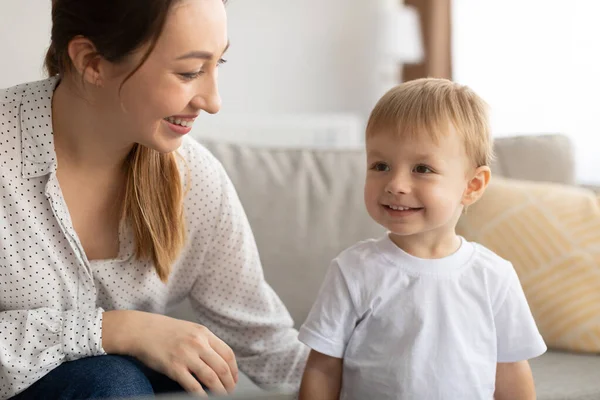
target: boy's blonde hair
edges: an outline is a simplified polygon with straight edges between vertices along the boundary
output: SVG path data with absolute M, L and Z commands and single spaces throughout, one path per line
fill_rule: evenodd
M 428 135 L 436 144 L 442 135 L 448 134 L 450 123 L 463 138 L 467 155 L 472 161 L 476 167 L 483 166 L 489 166 L 493 158 L 493 143 L 489 126 L 488 107 L 484 100 L 468 87 L 445 79 L 424 78 L 403 83 L 391 89 L 378 101 L 369 118 L 366 130 L 366 138 L 386 132 L 391 132 L 402 137 L 416 138 L 420 135 Z

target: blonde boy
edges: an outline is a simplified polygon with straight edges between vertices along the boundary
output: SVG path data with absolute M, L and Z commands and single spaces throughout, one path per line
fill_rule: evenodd
M 464 240 L 456 234 L 455 227 L 462 212 L 481 197 L 489 181 L 492 146 L 486 104 L 470 88 L 442 79 L 421 79 L 399 85 L 384 95 L 371 113 L 366 132 L 367 172 L 364 194 L 367 211 L 372 218 L 390 232 L 385 237 L 361 242 L 346 250 L 333 260 L 316 303 L 300 331 L 300 339 L 312 349 L 302 383 L 300 398 L 308 400 L 331 399 L 382 400 L 386 399 L 453 400 L 490 399 L 535 399 L 535 390 L 528 360 L 545 353 L 546 347 L 539 333 L 512 265 L 481 245 Z

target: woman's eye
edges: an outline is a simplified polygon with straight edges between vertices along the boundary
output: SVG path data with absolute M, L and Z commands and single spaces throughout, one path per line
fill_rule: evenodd
M 201 69 L 200 71 L 188 73 L 180 73 L 179 75 L 186 81 L 190 81 L 195 79 L 199 77 L 203 72 Z
M 415 172 L 419 174 L 426 174 L 434 172 L 428 166 L 424 165 L 418 165 L 414 168 L 414 172 Z
M 378 162 L 379 163 L 375 163 L 372 167 L 373 170 L 380 172 L 386 172 L 390 169 L 388 165 L 384 163 Z
M 185 81 L 189 81 L 193 80 L 197 78 L 201 75 L 205 73 L 205 71 L 201 70 L 199 70 L 199 71 L 187 73 L 179 73 L 180 77 Z M 216 68 L 223 64 L 224 64 L 228 61 L 224 59 L 219 59 L 216 64 Z

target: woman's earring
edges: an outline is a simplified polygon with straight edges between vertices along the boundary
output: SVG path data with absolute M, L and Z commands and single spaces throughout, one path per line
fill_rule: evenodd
M 102 81 L 100 76 L 98 72 L 95 77 L 94 86 L 99 87 L 103 86 L 102 85 Z

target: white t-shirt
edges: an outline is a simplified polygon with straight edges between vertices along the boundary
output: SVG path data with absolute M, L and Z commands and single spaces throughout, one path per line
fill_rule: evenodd
M 361 242 L 343 252 L 332 262 L 317 300 L 300 332 L 299 339 L 316 351 L 330 356 L 344 359 L 341 399 L 421 399 L 492 399 L 495 388 L 496 363 L 521 361 L 539 356 L 546 351 L 546 346 L 537 328 L 512 264 L 480 245 L 463 240 L 458 252 L 441 259 L 420 259 L 405 253 L 386 236 L 380 239 Z

